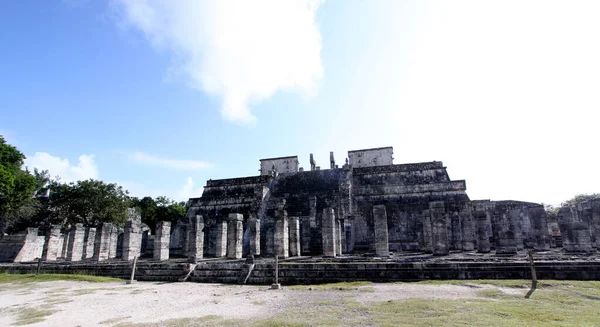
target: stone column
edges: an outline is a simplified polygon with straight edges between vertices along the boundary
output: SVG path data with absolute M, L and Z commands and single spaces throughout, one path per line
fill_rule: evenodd
M 102 223 L 97 227 L 94 246 L 94 254 L 92 259 L 95 261 L 104 261 L 109 259 L 110 247 L 110 240 L 113 229 L 115 229 L 114 225 L 110 223 Z
M 432 232 L 433 254 L 439 256 L 444 255 L 448 255 L 449 251 L 448 236 L 448 227 L 446 224 L 446 214 L 445 205 L 443 201 L 435 201 L 429 203 L 432 225 Z
M 86 229 L 84 241 L 83 255 L 83 259 L 90 259 L 93 257 L 94 253 L 94 248 L 96 233 L 96 228 L 94 227 L 87 227 Z
M 154 251 L 153 256 L 155 260 L 168 260 L 169 258 L 170 233 L 171 227 L 171 222 L 167 221 L 160 221 L 156 223 L 156 231 L 154 241 Z
M 276 215 L 274 237 L 275 254 L 281 258 L 287 258 L 289 255 L 289 231 L 287 211 L 283 209 L 283 203 L 278 210 Z
M 126 261 L 134 260 L 135 257 L 139 258 L 141 254 L 141 250 L 142 238 L 140 222 L 130 220 L 125 223 L 123 238 L 123 242 L 122 259 Z
M 199 259 L 203 259 L 204 239 L 204 221 L 203 216 L 199 215 L 194 216 L 190 217 L 189 243 L 189 249 L 188 256 L 191 263 L 197 263 Z
M 66 230 L 62 237 L 63 239 L 61 252 L 59 257 L 66 259 L 67 257 L 68 248 L 69 244 L 70 236 L 70 230 Z
M 597 200 L 592 200 L 590 201 L 591 211 L 592 216 L 591 219 L 592 219 L 591 223 L 594 230 L 595 239 L 594 240 L 594 247 L 599 248 L 600 250 L 600 200 L 595 199 Z
M 301 256 L 300 243 L 300 224 L 299 217 L 295 216 L 289 218 L 289 256 Z
M 109 252 L 109 259 L 113 259 L 117 257 L 117 249 L 119 245 L 118 244 L 120 231 L 114 224 L 110 235 Z
M 427 210 L 423 210 L 421 215 L 422 221 L 423 246 L 422 250 L 426 253 L 431 254 L 433 253 L 433 235 L 431 219 L 431 214 L 429 209 L 425 209 Z
M 43 261 L 56 261 L 59 251 L 59 247 L 58 249 L 61 228 L 60 225 L 53 225 L 46 231 L 45 242 L 42 258 Z
M 323 256 L 328 257 L 336 257 L 335 236 L 335 214 L 333 208 L 329 207 L 324 209 L 322 215 L 322 242 Z
M 453 211 L 448 214 L 452 215 L 450 217 L 451 228 L 452 234 L 452 241 L 450 245 L 452 249 L 457 250 L 462 250 L 462 228 L 461 219 L 459 214 L 458 211 Z
M 301 222 L 302 238 L 301 236 L 302 246 L 301 253 L 303 254 L 307 254 L 311 252 L 311 246 L 310 248 L 311 240 L 311 239 L 310 216 L 305 216 L 301 218 Z
M 529 218 L 530 218 L 533 237 L 533 249 L 536 251 L 547 251 L 550 249 L 550 245 L 549 241 L 551 237 L 548 226 L 547 217 L 545 210 L 542 206 L 537 207 L 533 207 L 529 209 Z
M 355 227 L 354 216 L 348 216 L 347 219 L 349 227 L 349 236 L 347 242 L 347 249 L 346 249 L 348 253 L 352 252 L 354 250 L 355 238 L 355 232 L 356 234 Z
M 482 253 L 489 253 L 491 249 L 490 248 L 490 242 L 488 230 L 488 227 L 490 223 L 488 216 L 484 210 L 474 210 L 474 218 L 477 224 L 477 252 Z
M 261 221 L 261 220 L 257 218 L 256 214 L 250 214 L 247 224 L 250 232 L 249 249 L 249 254 L 256 255 L 261 255 L 260 246 Z
M 385 205 L 373 205 L 374 228 L 375 244 L 376 256 L 383 257 L 389 256 L 389 247 L 388 228 L 386 208 Z
M 514 240 L 517 251 L 524 249 L 523 234 L 522 225 L 522 220 L 525 219 L 521 217 L 521 208 L 513 208 L 508 211 L 509 225 L 509 229 L 514 232 Z
M 339 257 L 342 253 L 342 234 L 341 232 L 342 226 L 340 218 L 335 220 L 336 225 L 335 232 L 336 252 L 336 253 Z
M 338 252 L 337 250 L 339 256 L 346 252 L 347 253 L 346 239 L 345 226 L 344 219 L 338 219 L 337 222 L 339 225 L 339 234 L 338 241 L 339 245 Z
M 242 259 L 243 239 L 243 215 L 235 213 L 230 213 L 228 217 L 227 240 L 227 258 L 234 259 Z
M 216 243 L 215 248 L 216 251 L 215 256 L 218 257 L 225 257 L 227 254 L 227 237 L 228 233 L 227 228 L 227 222 L 225 218 L 224 217 L 223 221 L 217 223 Z
M 459 214 L 461 220 L 462 234 L 462 247 L 463 251 L 471 251 L 475 249 L 474 231 L 472 210 L 471 206 L 467 204 L 462 204 Z
M 69 235 L 69 243 L 67 251 L 67 255 L 66 260 L 69 261 L 81 261 L 83 253 L 83 243 L 85 236 L 85 230 L 82 224 L 78 223 L 73 226 Z
M 512 209 L 503 205 L 497 207 L 494 216 L 494 228 L 496 237 L 495 242 L 495 248 L 496 254 L 509 255 L 517 254 L 515 229 L 511 212 Z

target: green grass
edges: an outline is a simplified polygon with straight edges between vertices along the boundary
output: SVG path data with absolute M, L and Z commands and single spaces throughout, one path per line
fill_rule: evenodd
M 52 315 L 55 311 L 49 310 L 42 310 L 35 308 L 26 308 L 18 311 L 17 317 L 17 321 L 13 324 L 18 326 L 23 325 L 27 325 L 36 323 L 44 321 L 46 316 Z
M 68 274 L 41 274 L 36 277 L 34 274 L 16 274 L 2 273 L 0 276 L 0 284 L 5 283 L 25 283 L 42 282 L 63 280 L 70 281 L 102 282 L 118 282 L 122 281 L 121 279 L 108 277 L 90 275 Z
M 370 286 L 374 284 L 372 282 L 362 281 L 356 281 L 352 282 L 344 282 L 324 284 L 314 285 L 299 285 L 289 286 L 288 288 L 292 290 L 338 290 L 343 291 L 358 290 L 366 286 Z

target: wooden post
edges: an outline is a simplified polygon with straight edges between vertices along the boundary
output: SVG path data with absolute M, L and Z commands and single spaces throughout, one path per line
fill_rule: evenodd
M 35 276 L 37 277 L 38 276 L 40 272 L 42 259 L 40 258 L 38 258 L 38 260 L 36 272 Z
M 136 256 L 135 256 L 133 261 L 131 275 L 130 280 L 127 281 L 126 284 L 130 284 L 134 282 L 135 273 L 137 261 L 138 257 Z
M 276 253 L 275 258 L 275 283 L 271 285 L 271 289 L 280 289 L 281 287 L 278 280 L 278 256 Z
M 534 291 L 536 290 L 537 286 L 537 276 L 534 263 L 532 250 L 529 250 L 528 253 L 530 264 L 531 271 L 532 285 L 530 291 L 526 294 L 525 298 L 529 298 Z

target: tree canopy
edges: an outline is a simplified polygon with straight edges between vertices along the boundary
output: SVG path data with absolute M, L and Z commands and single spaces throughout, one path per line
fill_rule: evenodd
M 185 216 L 187 209 L 184 202 L 180 202 L 178 203 L 164 196 L 160 196 L 155 199 L 147 196 L 141 199 L 133 198 L 131 202 L 132 206 L 137 208 L 141 215 L 142 221 L 144 223 L 154 230 L 157 221 L 169 221 L 175 224 Z

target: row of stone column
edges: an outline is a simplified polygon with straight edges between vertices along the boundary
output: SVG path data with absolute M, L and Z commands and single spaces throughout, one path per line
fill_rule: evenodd
M 493 245 L 497 254 L 511 255 L 524 248 L 522 225 L 525 220 L 531 232 L 531 246 L 534 250 L 541 251 L 549 250 L 551 237 L 548 231 L 548 223 L 546 213 L 542 206 L 525 207 L 510 203 L 494 206 L 485 201 L 473 207 L 468 203 L 463 204 L 458 210 L 447 211 L 444 201 L 431 201 L 427 209 L 419 216 L 422 223 L 422 235 L 421 248 L 424 252 L 436 255 L 448 255 L 450 248 L 466 251 L 476 250 L 481 253 L 490 253 Z M 389 248 L 387 214 L 385 205 L 376 205 L 372 207 L 374 223 L 374 248 L 377 256 L 389 256 Z
M 117 258 L 117 250 L 121 242 L 122 246 L 121 255 L 122 260 L 129 261 L 141 256 L 142 240 L 142 229 L 139 221 L 127 221 L 121 233 L 113 223 L 102 223 L 95 227 L 85 227 L 81 224 L 76 224 L 65 234 L 61 235 L 60 226 L 54 225 L 47 231 L 41 260 L 48 261 L 56 261 L 60 256 L 67 261 L 79 261 L 89 259 L 96 261 L 103 261 Z M 169 259 L 170 222 L 158 222 L 154 239 L 154 260 L 165 260 Z

